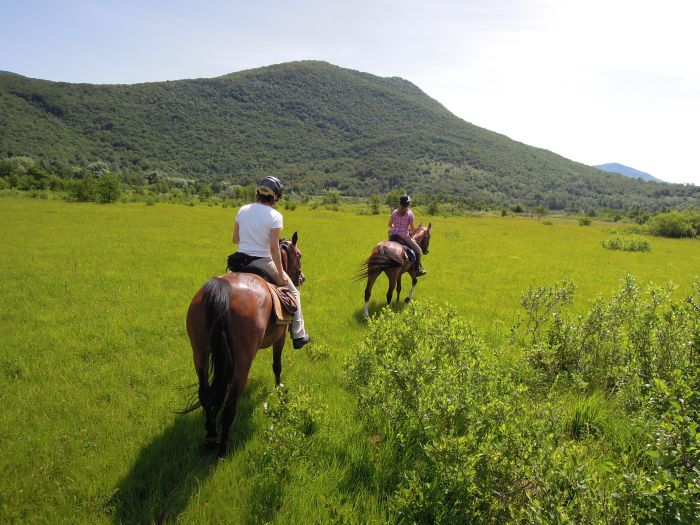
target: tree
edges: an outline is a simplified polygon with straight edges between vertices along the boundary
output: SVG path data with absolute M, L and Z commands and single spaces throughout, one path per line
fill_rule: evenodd
M 97 201 L 101 203 L 112 203 L 117 201 L 121 194 L 121 185 L 117 176 L 113 174 L 105 174 L 97 181 L 95 189 L 95 196 Z

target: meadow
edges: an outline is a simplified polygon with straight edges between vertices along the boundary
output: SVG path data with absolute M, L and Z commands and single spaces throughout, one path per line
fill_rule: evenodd
M 356 396 L 347 384 L 345 367 L 369 332 L 362 316 L 364 283 L 352 282 L 360 263 L 386 234 L 386 215 L 372 216 L 302 207 L 284 212 L 286 237 L 298 230 L 307 280 L 301 289 L 306 323 L 315 343 L 300 351 L 285 348 L 282 379 L 289 391 L 301 394 L 314 414 L 315 428 L 299 456 L 289 455 L 281 464 L 269 458 L 271 414 L 264 407 L 276 404 L 270 349 L 258 353 L 232 432 L 232 455 L 221 462 L 201 448 L 203 429 L 201 414 L 176 415 L 187 403 L 195 378 L 184 323 L 188 302 L 202 283 L 225 270 L 235 212 L 232 208 L 137 203 L 104 205 L 0 198 L 0 401 L 0 523 L 263 523 L 384 523 L 393 519 L 374 457 L 377 436 L 367 431 L 356 415 Z M 460 318 L 470 324 L 488 348 L 506 348 L 511 327 L 524 319 L 520 300 L 525 290 L 569 278 L 577 284 L 573 312 L 587 312 L 596 296 L 610 297 L 627 271 L 645 283 L 674 281 L 680 299 L 700 272 L 700 241 L 687 239 L 651 238 L 651 252 L 610 251 L 601 246 L 622 225 L 598 222 L 581 227 L 575 219 L 550 218 L 548 224 L 531 217 L 421 217 L 417 218 L 432 223 L 431 252 L 423 261 L 429 275 L 420 279 L 414 296 L 417 302 L 449 303 Z M 387 280 L 382 276 L 375 285 L 370 312 L 376 314 L 383 308 Z M 406 277 L 403 296 L 410 289 Z

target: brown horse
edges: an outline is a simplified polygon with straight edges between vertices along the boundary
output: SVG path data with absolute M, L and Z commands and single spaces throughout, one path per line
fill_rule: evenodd
M 219 457 L 223 457 L 228 451 L 228 440 L 230 427 L 235 417 L 237 401 L 243 392 L 252 362 L 259 349 L 273 346 L 273 370 L 276 383 L 279 387 L 282 367 L 281 358 L 286 336 L 286 326 L 275 324 L 273 306 L 268 287 L 260 276 L 248 273 L 228 273 L 208 280 L 192 299 L 187 315 L 186 325 L 192 348 L 195 368 L 199 380 L 198 399 L 182 412 L 190 412 L 201 406 L 205 414 L 206 444 L 213 447 L 219 441 Z M 291 241 L 285 239 L 279 240 L 283 268 L 296 286 L 301 286 L 305 279 L 301 266 L 301 253 L 297 247 L 298 236 L 295 231 Z M 217 415 L 222 411 L 220 441 L 217 435 Z
M 363 316 L 366 320 L 369 316 L 368 307 L 372 288 L 377 277 L 384 271 L 389 279 L 389 288 L 387 294 L 387 303 L 390 305 L 394 289 L 396 288 L 396 301 L 399 301 L 401 289 L 401 275 L 407 272 L 412 278 L 412 287 L 405 300 L 406 304 L 411 300 L 417 283 L 416 268 L 415 263 L 409 259 L 402 244 L 394 241 L 384 241 L 379 243 L 373 248 L 371 256 L 362 264 L 359 272 L 356 277 L 358 281 L 367 278 L 364 297 L 365 301 Z M 424 254 L 429 254 L 429 248 L 431 223 L 426 226 L 421 224 L 411 233 L 411 237 L 417 242 Z

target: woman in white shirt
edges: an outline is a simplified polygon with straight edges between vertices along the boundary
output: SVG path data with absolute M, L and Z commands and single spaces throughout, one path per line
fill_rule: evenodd
M 302 312 L 300 294 L 282 267 L 279 242 L 280 238 L 280 233 L 283 227 L 283 216 L 271 206 L 282 197 L 282 183 L 275 177 L 267 176 L 258 181 L 257 185 L 255 202 L 241 207 L 236 217 L 235 226 L 233 234 L 233 243 L 238 245 L 238 251 L 256 259 L 248 265 L 261 269 L 274 278 L 278 285 L 287 287 L 296 298 L 298 308 L 293 318 L 290 329 L 294 349 L 300 349 L 312 340 L 305 330 Z

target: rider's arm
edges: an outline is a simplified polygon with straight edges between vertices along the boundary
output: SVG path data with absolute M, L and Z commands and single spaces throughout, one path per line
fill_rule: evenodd
M 413 219 L 412 217 L 411 220 L 409 223 L 409 234 L 413 233 L 414 229 L 415 231 Z
M 239 244 L 240 242 L 240 238 L 239 225 L 236 221 L 233 233 L 232 240 L 233 244 Z
M 274 228 L 270 230 L 270 249 L 273 262 L 275 266 L 280 277 L 280 281 L 283 285 L 287 285 L 287 279 L 282 267 L 280 249 L 279 244 L 280 234 L 281 228 Z
M 394 227 L 393 226 L 393 211 L 388 222 L 387 226 L 390 228 Z

